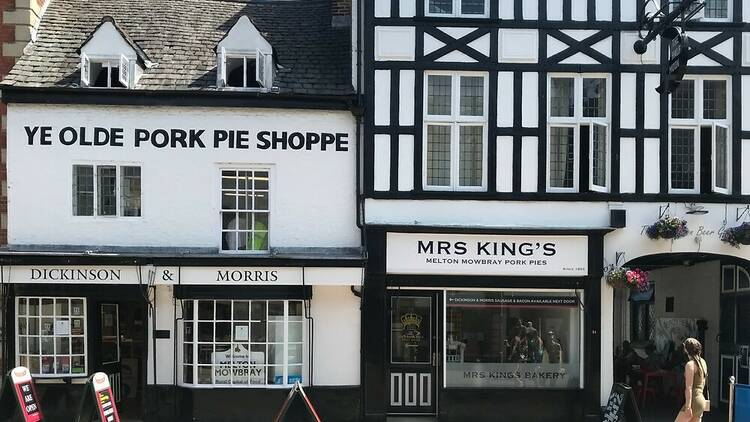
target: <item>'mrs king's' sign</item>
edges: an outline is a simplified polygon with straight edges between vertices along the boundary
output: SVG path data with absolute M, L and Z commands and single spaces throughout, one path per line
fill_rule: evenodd
M 407 233 L 387 233 L 387 272 L 393 274 L 436 274 L 489 275 L 584 276 L 588 274 L 588 242 L 586 236 L 481 235 Z

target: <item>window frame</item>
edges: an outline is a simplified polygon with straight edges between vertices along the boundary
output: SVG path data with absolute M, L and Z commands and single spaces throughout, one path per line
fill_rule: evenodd
M 495 0 L 482 0 L 484 4 L 484 12 L 481 14 L 464 14 L 462 10 L 462 0 L 452 0 L 452 13 L 432 13 L 429 11 L 430 1 L 432 0 L 424 0 L 424 15 L 427 17 L 445 17 L 468 18 L 485 18 L 489 17 L 489 8 L 490 2 Z
M 100 89 L 130 89 L 132 82 L 130 78 L 133 70 L 131 65 L 132 59 L 122 54 L 118 55 L 98 55 L 90 56 L 81 52 L 81 65 L 80 69 L 81 73 L 81 85 L 87 88 Z M 98 64 L 107 69 L 107 86 L 95 86 L 92 84 L 96 81 L 91 78 L 91 64 Z M 118 80 L 121 84 L 123 77 L 119 72 L 122 64 L 126 64 L 128 69 L 128 83 L 123 86 L 112 86 L 112 81 L 111 72 L 114 67 L 118 70 Z
M 713 122 L 712 129 L 711 149 L 712 153 L 711 168 L 711 183 L 713 192 L 729 195 L 731 191 L 732 168 L 731 164 L 732 160 L 731 157 L 732 153 L 731 140 L 731 126 L 727 124 L 717 122 Z M 717 138 L 718 128 L 726 129 L 725 150 L 726 148 L 725 161 L 725 181 L 726 187 L 720 187 L 717 182 L 717 169 L 718 165 L 717 154 Z
M 70 176 L 71 178 L 70 182 L 71 190 L 70 215 L 74 217 L 111 219 L 118 218 L 139 219 L 143 218 L 144 214 L 143 175 L 143 167 L 141 163 L 119 162 L 76 162 L 72 162 Z M 86 166 L 93 167 L 93 215 L 80 215 L 75 213 L 74 198 L 77 192 L 74 190 L 75 182 L 73 179 L 73 168 L 77 166 Z M 122 167 L 136 167 L 140 168 L 141 191 L 140 194 L 140 215 L 123 215 L 122 208 L 122 172 Z M 99 215 L 99 178 L 98 171 L 99 167 L 115 167 L 116 173 L 115 179 L 116 179 L 115 185 L 116 213 L 113 215 Z
M 272 73 L 268 73 L 272 70 L 272 53 L 266 53 L 260 50 L 237 50 L 231 49 L 227 50 L 225 47 L 221 47 L 217 57 L 217 68 L 219 89 L 232 91 L 231 90 L 255 92 L 269 92 L 272 84 Z M 243 87 L 228 86 L 228 68 L 227 63 L 228 59 L 241 59 L 243 60 Z M 261 86 L 247 86 L 247 59 L 251 59 L 255 61 L 255 81 Z
M 733 19 L 733 0 L 726 0 L 727 6 L 727 18 L 712 18 L 706 17 L 706 12 L 705 8 L 702 12 L 703 16 L 700 19 L 701 22 L 731 22 Z
M 580 132 L 581 126 L 590 126 L 588 163 L 589 173 L 588 185 L 590 190 L 607 194 L 611 189 L 612 150 L 611 129 L 612 107 L 611 97 L 612 87 L 612 78 L 610 73 L 583 73 L 556 72 L 547 74 L 547 90 L 546 111 L 547 115 L 546 188 L 546 193 L 578 193 L 580 188 L 581 145 Z M 550 135 L 552 127 L 574 127 L 574 162 L 573 187 L 555 187 L 551 186 L 552 176 L 550 169 L 551 151 L 550 145 L 551 139 Z M 605 117 L 584 117 L 584 96 L 583 83 L 584 79 L 604 79 L 606 94 Z M 552 116 L 552 79 L 574 79 L 573 94 L 574 107 L 573 116 Z M 595 185 L 593 179 L 593 124 L 601 125 L 607 127 L 606 136 L 606 186 Z
M 484 72 L 424 71 L 424 88 L 423 98 L 424 102 L 422 140 L 422 186 L 424 191 L 467 192 L 481 192 L 487 190 L 488 171 L 487 167 L 488 157 L 488 136 L 489 74 Z M 428 129 L 430 125 L 439 126 L 447 126 L 451 127 L 450 152 L 450 185 L 428 185 L 427 155 Z M 478 186 L 460 186 L 460 130 L 461 126 L 473 126 L 482 127 L 482 183 Z M 451 76 L 451 115 L 433 115 L 429 114 L 428 100 L 429 94 L 429 76 Z M 483 112 L 482 116 L 461 115 L 460 108 L 461 77 L 483 77 Z
M 271 243 L 272 237 L 272 223 L 271 214 L 274 209 L 273 198 L 275 175 L 273 170 L 273 166 L 267 165 L 250 166 L 246 165 L 228 165 L 217 167 L 218 180 L 215 182 L 218 187 L 218 193 L 217 197 L 218 203 L 218 213 L 217 224 L 219 235 L 218 251 L 222 254 L 257 255 L 267 255 L 271 253 L 272 249 Z M 236 229 L 223 229 L 223 217 L 222 194 L 225 189 L 222 186 L 222 173 L 225 171 L 254 171 L 266 171 L 268 174 L 268 210 L 266 210 L 268 217 L 267 244 L 268 249 L 264 250 L 257 250 L 223 249 L 223 237 L 225 233 L 230 232 L 237 233 L 242 230 Z M 251 210 L 245 210 L 252 213 L 256 212 L 254 208 Z M 251 229 L 250 233 L 254 232 Z
M 668 98 L 668 166 L 667 170 L 668 176 L 668 194 L 698 194 L 701 190 L 701 177 L 700 179 L 702 157 L 700 145 L 700 134 L 701 128 L 710 126 L 712 130 L 711 148 L 712 152 L 710 174 L 712 191 L 719 194 L 731 195 L 732 189 L 731 160 L 733 136 L 731 131 L 732 123 L 732 78 L 728 75 L 686 75 L 683 80 L 693 81 L 693 102 L 694 112 L 692 118 L 672 118 L 672 93 Z M 684 129 L 695 128 L 696 140 L 694 161 L 695 171 L 695 183 L 693 189 L 677 189 L 672 187 L 672 158 L 671 154 L 672 144 L 672 128 Z M 704 99 L 704 81 L 723 81 L 725 85 L 725 119 L 713 119 L 705 118 Z M 715 128 L 717 124 L 727 128 L 727 159 L 728 163 L 727 172 L 727 189 L 715 189 L 714 180 L 716 164 L 715 145 Z

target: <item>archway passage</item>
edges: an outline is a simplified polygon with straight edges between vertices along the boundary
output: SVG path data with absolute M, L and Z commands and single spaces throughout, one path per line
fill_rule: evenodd
M 644 422 L 672 422 L 684 401 L 684 365 L 687 359 L 681 345 L 686 337 L 697 337 L 703 345 L 705 358 L 709 368 L 708 389 L 713 407 L 711 412 L 704 414 L 704 422 L 726 421 L 729 376 L 735 376 L 742 384 L 750 383 L 750 365 L 748 361 L 750 346 L 750 261 L 735 257 L 706 253 L 669 253 L 638 257 L 626 263 L 624 267 L 648 271 L 651 288 L 643 292 L 625 289 L 616 289 L 614 303 L 614 362 L 615 382 L 626 382 L 634 388 Z

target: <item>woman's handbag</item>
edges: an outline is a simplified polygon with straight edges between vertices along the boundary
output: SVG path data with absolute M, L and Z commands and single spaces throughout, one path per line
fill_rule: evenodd
M 704 376 L 704 398 L 705 398 L 703 411 L 708 413 L 711 409 L 710 400 L 710 396 L 708 387 L 707 376 L 707 371 L 704 370 L 703 366 L 699 362 L 699 366 Z

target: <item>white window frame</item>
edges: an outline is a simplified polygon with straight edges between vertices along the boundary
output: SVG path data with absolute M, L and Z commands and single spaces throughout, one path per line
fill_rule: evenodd
M 603 73 L 549 73 L 547 79 L 547 120 L 546 192 L 551 193 L 579 193 L 580 179 L 580 126 L 589 126 L 589 188 L 593 191 L 606 193 L 610 191 L 611 183 L 612 152 L 611 143 L 611 123 L 612 109 L 611 98 L 612 94 L 611 79 L 611 74 Z M 561 187 L 552 187 L 551 182 L 550 162 L 551 158 L 550 137 L 551 127 L 574 127 L 574 165 L 573 188 Z M 606 94 L 605 117 L 583 117 L 583 79 L 605 79 Z M 565 117 L 552 116 L 551 111 L 552 107 L 551 100 L 551 79 L 574 79 L 574 115 Z M 607 157 L 605 165 L 606 171 L 606 186 L 598 186 L 593 183 L 593 128 L 595 124 L 607 127 L 607 138 L 606 143 Z
M 727 138 L 728 152 L 728 180 L 726 189 L 713 189 L 716 193 L 730 194 L 732 190 L 731 158 L 732 150 L 731 146 L 733 142 L 731 128 L 732 105 L 731 96 L 732 90 L 731 77 L 722 75 L 691 75 L 683 77 L 683 80 L 693 81 L 694 97 L 694 112 L 692 118 L 672 118 L 672 98 L 671 93 L 668 100 L 668 136 L 669 142 L 668 171 L 668 194 L 698 194 L 701 188 L 700 171 L 701 167 L 700 130 L 702 126 L 712 126 L 712 145 L 711 184 L 714 188 L 715 161 L 714 163 L 715 133 L 714 125 L 718 124 L 729 129 Z M 691 127 L 696 129 L 696 141 L 694 162 L 695 168 L 695 185 L 693 189 L 672 189 L 671 175 L 672 163 L 671 159 L 672 133 L 673 128 L 685 129 Z M 722 119 L 708 119 L 704 117 L 703 99 L 704 81 L 724 81 L 726 85 L 726 117 Z
M 732 21 L 733 17 L 733 0 L 725 0 L 727 3 L 727 18 L 710 18 L 706 17 L 706 12 L 705 8 L 701 12 L 702 17 L 699 20 L 702 22 L 728 22 Z
M 115 68 L 119 71 L 122 59 L 127 60 L 128 70 L 129 71 L 128 78 L 133 70 L 130 64 L 132 61 L 123 55 L 117 56 L 89 56 L 84 53 L 81 53 L 81 84 L 86 87 L 97 89 L 128 89 L 131 87 L 130 80 L 128 80 L 128 84 L 124 86 L 112 86 L 111 73 L 111 69 Z M 91 78 L 91 65 L 95 63 L 102 65 L 102 71 L 107 71 L 107 87 L 92 86 L 95 81 Z M 122 76 L 118 75 L 120 81 L 122 84 Z
M 260 50 L 248 51 L 240 51 L 230 50 L 228 51 L 222 46 L 217 57 L 218 62 L 217 66 L 218 80 L 219 88 L 226 90 L 236 90 L 256 92 L 265 92 L 269 91 L 272 84 L 272 54 L 264 52 Z M 227 61 L 230 59 L 243 59 L 243 87 L 228 86 Z M 260 87 L 246 86 L 248 85 L 246 68 L 248 59 L 255 60 L 255 78 Z
M 83 311 L 81 316 L 75 316 L 83 320 L 83 334 L 75 336 L 68 334 L 70 352 L 72 352 L 72 337 L 83 337 L 83 343 L 84 351 L 83 355 L 84 361 L 84 372 L 79 374 L 72 373 L 72 356 L 82 356 L 79 354 L 60 354 L 59 356 L 68 356 L 71 360 L 69 363 L 71 371 L 69 374 L 51 373 L 53 374 L 31 373 L 36 378 L 84 378 L 88 376 L 89 361 L 88 346 L 88 319 L 87 300 L 85 297 L 61 296 L 57 297 L 51 296 L 16 296 L 15 301 L 16 311 L 14 319 L 15 329 L 15 359 L 16 365 L 21 365 L 21 356 L 19 344 L 20 335 L 19 332 L 19 317 L 29 318 L 28 313 L 28 299 L 34 299 L 39 300 L 39 307 L 40 311 L 37 317 L 40 323 L 39 334 L 35 335 L 29 335 L 27 326 L 27 334 L 23 335 L 26 339 L 33 337 L 38 338 L 40 342 L 38 354 L 33 355 L 29 353 L 23 354 L 25 356 L 37 356 L 40 360 L 40 372 L 41 370 L 41 360 L 42 356 L 50 356 L 54 359 L 56 364 L 57 353 L 50 355 L 43 355 L 41 348 L 41 318 L 53 318 L 53 323 L 58 320 L 58 315 L 50 316 L 42 316 L 41 308 L 43 299 L 50 299 L 54 300 L 63 299 L 67 300 L 69 304 L 73 300 L 82 300 L 83 304 Z M 24 316 L 18 314 L 18 309 L 21 299 L 27 300 L 27 312 Z M 67 316 L 62 316 L 59 318 L 67 318 L 69 322 L 73 317 L 71 308 L 69 307 Z M 59 337 L 53 333 L 53 336 L 46 335 L 43 337 Z M 70 326 L 72 329 L 72 322 Z
M 289 366 L 301 366 L 302 385 L 307 385 L 306 375 L 308 371 L 309 340 L 305 317 L 305 307 L 303 299 L 183 299 L 193 302 L 193 319 L 180 319 L 178 335 L 179 341 L 177 358 L 178 372 L 178 384 L 185 387 L 197 389 L 210 388 L 255 388 L 286 389 L 293 384 L 288 384 Z M 264 370 L 265 384 L 218 384 L 214 382 L 210 384 L 198 384 L 198 368 L 202 366 L 209 366 L 213 368 L 216 364 L 198 364 L 198 344 L 235 344 L 235 341 L 223 342 L 216 341 L 215 330 L 213 341 L 209 342 L 202 342 L 198 340 L 198 322 L 209 322 L 209 320 L 198 320 L 198 304 L 199 300 L 209 300 L 214 302 L 214 318 L 211 322 L 230 322 L 231 336 L 234 337 L 234 318 L 230 321 L 216 319 L 216 313 L 215 302 L 220 301 L 230 301 L 232 305 L 232 315 L 234 311 L 234 302 L 248 302 L 250 307 L 253 301 L 266 301 L 266 324 L 269 324 L 268 302 L 279 301 L 284 302 L 284 344 L 283 384 L 267 384 L 268 370 L 268 348 L 266 351 Z M 302 364 L 288 364 L 288 349 L 290 344 L 298 344 L 298 342 L 290 342 L 288 329 L 290 321 L 289 312 L 289 302 L 303 302 L 301 326 L 302 332 Z M 192 363 L 184 363 L 184 344 L 193 344 L 193 350 Z M 184 336 L 184 324 L 187 322 L 193 323 L 193 339 L 186 343 Z M 184 369 L 187 365 L 193 367 L 193 383 L 184 383 Z M 268 325 L 266 325 L 266 341 L 254 344 L 283 344 L 268 341 Z M 248 319 L 248 326 L 250 328 L 252 319 Z M 253 344 L 250 337 L 246 344 Z
M 257 255 L 266 255 L 271 252 L 272 238 L 272 215 L 275 208 L 272 201 L 274 197 L 271 193 L 274 191 L 275 175 L 272 166 L 246 166 L 228 165 L 217 167 L 218 178 L 215 186 L 219 187 L 218 204 L 218 215 L 217 224 L 219 235 L 218 251 L 222 254 Z M 268 249 L 264 250 L 250 250 L 228 249 L 226 250 L 222 248 L 223 237 L 225 233 L 229 232 L 236 233 L 242 231 L 238 229 L 228 230 L 223 229 L 223 220 L 222 215 L 224 211 L 222 204 L 222 193 L 224 190 L 222 183 L 222 175 L 223 171 L 266 171 L 269 177 L 268 186 L 268 208 L 267 212 L 268 216 L 267 245 Z M 245 210 L 252 213 L 255 212 L 254 206 L 252 210 Z
M 461 72 L 439 71 L 425 71 L 424 76 L 424 102 L 422 164 L 422 185 L 424 191 L 467 191 L 471 192 L 486 191 L 487 187 L 488 121 L 489 90 L 488 81 L 489 74 L 485 72 Z M 427 166 L 427 155 L 428 129 L 430 125 L 451 126 L 451 144 L 450 185 L 444 186 L 428 185 Z M 482 182 L 480 186 L 460 186 L 459 164 L 460 160 L 460 126 L 481 126 L 483 130 L 482 167 Z M 483 116 L 466 116 L 460 114 L 460 77 L 483 77 Z M 429 76 L 451 76 L 451 115 L 429 115 L 428 96 Z
M 750 273 L 743 267 L 738 265 L 736 268 L 735 281 L 735 285 L 736 291 L 741 292 L 750 290 L 750 286 L 748 287 L 740 287 L 739 282 L 739 276 L 740 272 L 744 272 L 750 279 Z
M 448 17 L 471 18 L 485 18 L 489 16 L 489 6 L 490 2 L 496 0 L 483 0 L 484 4 L 484 14 L 464 14 L 461 9 L 462 9 L 462 0 L 452 0 L 452 13 L 430 13 L 429 8 L 430 0 L 424 0 L 424 8 L 425 16 L 430 17 Z
M 70 176 L 71 196 L 71 203 L 70 215 L 76 218 L 95 218 L 110 219 L 114 218 L 141 219 L 144 213 L 143 176 L 143 167 L 141 163 L 124 163 L 120 162 L 116 163 L 106 162 L 73 162 L 71 166 Z M 74 191 L 73 168 L 76 166 L 89 166 L 93 167 L 93 187 L 94 191 L 93 206 L 93 215 L 81 215 L 75 214 L 73 198 L 76 192 Z M 122 178 L 122 167 L 139 167 L 141 170 L 141 207 L 139 216 L 126 216 L 122 215 L 122 194 L 121 190 Z M 99 194 L 98 190 L 99 186 L 97 167 L 115 167 L 116 171 L 116 187 L 115 191 L 116 199 L 116 213 L 113 215 L 99 215 L 99 208 L 98 204 Z

